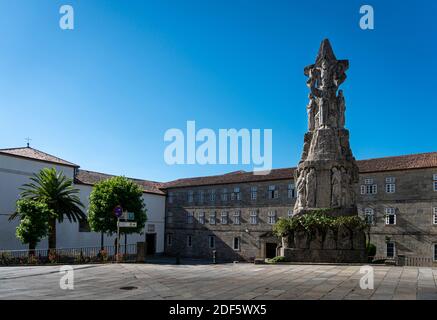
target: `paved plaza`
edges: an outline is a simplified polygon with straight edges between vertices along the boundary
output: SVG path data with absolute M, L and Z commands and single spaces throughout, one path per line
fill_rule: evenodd
M 10 267 L 0 267 L 0 299 L 217 299 L 221 300 L 240 299 L 410 299 L 437 299 L 437 269 L 412 267 L 374 266 L 374 290 L 364 290 L 359 287 L 360 266 L 332 265 L 259 265 L 241 263 L 237 264 L 185 264 L 181 265 L 163 264 L 126 264 L 80 265 L 74 266 L 74 290 L 62 290 L 59 283 L 63 274 L 59 273 L 60 266 Z

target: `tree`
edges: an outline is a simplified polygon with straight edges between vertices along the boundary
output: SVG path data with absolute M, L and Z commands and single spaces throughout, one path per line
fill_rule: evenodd
M 76 222 L 86 220 L 86 216 L 82 209 L 84 207 L 78 196 L 79 190 L 73 187 L 73 180 L 66 177 L 62 172 L 58 172 L 53 168 L 45 168 L 30 178 L 31 182 L 23 185 L 21 196 L 23 198 L 45 203 L 54 214 L 49 219 L 49 237 L 48 241 L 49 249 L 56 248 L 56 222 L 63 222 L 65 216 L 71 222 Z M 17 215 L 13 214 L 10 219 L 14 219 Z
M 90 195 L 90 202 L 88 212 L 88 222 L 92 231 L 113 234 L 117 232 L 117 218 L 114 213 L 114 208 L 119 205 L 126 211 L 134 213 L 134 220 L 137 224 L 137 228 L 121 228 L 120 232 L 125 234 L 136 233 L 140 233 L 144 227 L 147 219 L 146 210 L 143 199 L 143 190 L 139 185 L 124 177 L 112 177 L 95 184 Z
M 17 213 L 20 218 L 20 223 L 16 229 L 16 237 L 23 243 L 29 245 L 29 253 L 33 255 L 37 244 L 41 239 L 47 236 L 49 227 L 48 223 L 49 219 L 53 216 L 53 212 L 48 208 L 47 204 L 32 200 L 22 199 L 17 201 Z

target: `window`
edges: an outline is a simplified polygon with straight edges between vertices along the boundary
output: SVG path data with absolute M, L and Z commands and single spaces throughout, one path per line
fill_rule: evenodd
M 237 187 L 235 188 L 234 189 L 234 190 L 231 196 L 232 200 L 236 199 L 237 200 L 241 200 L 241 194 L 240 189 L 241 188 Z
M 293 210 L 291 209 L 289 209 L 287 213 L 288 218 L 291 218 L 293 215 Z
M 215 236 L 211 235 L 213 236 L 209 236 L 208 238 L 209 246 L 210 249 L 214 249 L 215 247 Z
M 386 193 L 395 193 L 395 178 L 393 177 L 387 177 L 385 180 L 385 189 Z
M 390 241 L 386 243 L 386 256 L 389 258 L 394 258 L 395 256 L 395 243 Z
M 187 247 L 192 247 L 192 235 L 187 235 Z
M 365 180 L 364 178 L 364 183 L 365 185 L 369 185 L 373 184 L 373 179 L 371 178 L 366 178 Z
M 188 191 L 188 202 L 191 203 L 193 202 L 194 198 L 194 192 L 192 191 Z
M 434 244 L 433 247 L 433 260 L 436 261 L 437 261 L 437 244 Z
M 239 237 L 235 237 L 233 240 L 233 248 L 235 251 L 239 251 L 240 249 L 240 239 Z
M 274 199 L 278 198 L 279 194 L 278 190 L 277 190 L 275 185 L 270 185 L 268 189 L 269 200 L 270 199 Z
M 79 232 L 91 232 L 91 230 L 87 219 L 83 220 L 79 220 Z
M 288 198 L 295 198 L 295 187 L 294 183 L 290 183 L 292 184 L 288 184 Z
M 169 212 L 171 211 L 167 212 L 167 223 L 173 223 L 173 212 Z
M 374 210 L 371 208 L 365 208 L 364 211 L 364 216 L 366 223 L 371 224 L 369 225 L 374 225 Z
M 168 195 L 168 201 L 169 203 L 173 203 L 174 199 L 174 194 L 173 192 L 169 192 Z
M 199 192 L 199 202 L 202 203 L 204 202 L 204 191 L 202 190 L 200 191 Z
M 187 224 L 193 224 L 194 220 L 194 212 L 187 212 Z
M 370 185 L 368 184 L 364 184 L 366 185 L 361 185 L 361 194 L 376 194 L 377 192 L 377 185 L 375 184 Z
M 227 224 L 228 222 L 228 212 L 222 212 L 221 215 L 221 224 Z
M 433 224 L 437 225 L 437 207 L 434 207 L 433 210 Z
M 155 232 L 155 224 L 148 224 L 147 227 L 147 231 L 148 233 L 152 233 Z
M 240 224 L 240 219 L 241 213 L 238 209 L 236 212 L 235 210 L 233 217 L 234 217 L 233 222 L 233 224 L 238 225 Z
M 250 224 L 253 224 L 254 225 L 258 223 L 258 215 L 257 210 L 251 210 L 250 213 Z
M 201 224 L 205 224 L 205 212 L 199 212 L 198 215 L 198 222 Z
M 276 211 L 269 211 L 268 214 L 268 224 L 275 224 L 276 222 Z
M 221 200 L 223 201 L 227 201 L 228 197 L 228 192 L 226 188 L 224 188 L 221 195 Z
M 213 201 L 211 202 L 215 201 L 216 197 L 216 195 L 215 190 L 211 190 L 210 193 L 210 201 Z
M 169 246 L 173 245 L 172 244 L 173 239 L 172 234 L 167 234 L 167 245 Z
M 395 208 L 387 208 L 385 209 L 386 219 L 386 225 L 396 225 L 396 217 Z
M 257 198 L 257 187 L 251 187 L 251 200 L 256 200 Z
M 216 223 L 216 213 L 214 212 L 212 213 L 210 213 L 209 222 L 211 225 L 215 225 Z
M 434 191 L 437 191 L 437 174 L 434 174 L 433 177 L 433 187 Z

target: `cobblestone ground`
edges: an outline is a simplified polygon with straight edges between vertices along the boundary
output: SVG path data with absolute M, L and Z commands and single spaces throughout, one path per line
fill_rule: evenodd
M 241 264 L 197 265 L 146 264 L 115 264 L 74 266 L 74 290 L 62 290 L 59 284 L 61 277 L 58 266 L 20 267 L 0 267 L 0 299 L 221 299 L 225 300 L 238 299 L 437 299 L 436 281 L 437 277 L 437 269 L 413 267 L 374 266 L 374 290 L 364 290 L 359 287 L 360 266 L 312 265 L 257 265 Z M 119 288 L 134 285 L 134 290 L 124 290 Z

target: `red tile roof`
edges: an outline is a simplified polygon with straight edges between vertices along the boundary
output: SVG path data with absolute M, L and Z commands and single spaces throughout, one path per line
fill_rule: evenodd
M 80 167 L 75 164 L 54 156 L 33 148 L 29 147 L 22 147 L 20 148 L 14 148 L 0 149 L 0 154 L 4 154 L 17 157 L 26 158 L 39 161 L 47 162 L 55 164 L 73 167 Z
M 92 171 L 82 170 L 78 170 L 75 179 L 75 183 L 78 184 L 93 185 L 101 181 L 115 176 L 111 175 Z M 138 179 L 134 179 L 128 178 L 133 181 L 142 187 L 145 193 L 151 193 L 161 195 L 165 195 L 165 191 L 159 190 L 162 184 L 158 182 Z
M 413 169 L 430 168 L 437 167 L 437 152 L 431 152 L 429 153 L 414 154 L 408 155 L 387 157 L 370 159 L 357 161 L 360 173 L 387 171 L 406 170 Z

